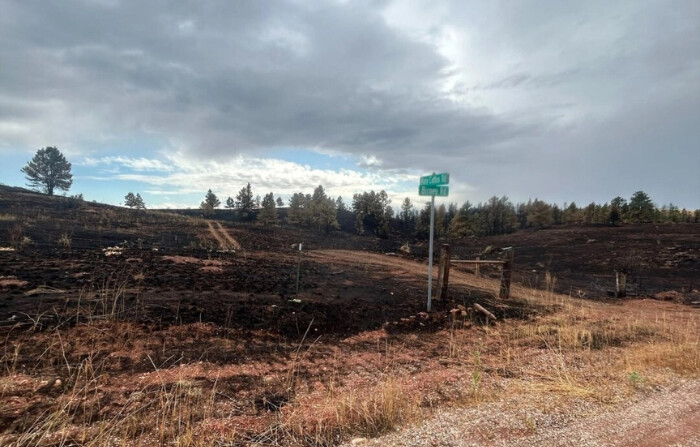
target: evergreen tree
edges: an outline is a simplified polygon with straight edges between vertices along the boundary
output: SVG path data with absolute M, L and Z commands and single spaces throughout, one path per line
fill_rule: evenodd
M 140 195 L 140 193 L 137 193 L 135 199 L 135 206 L 137 210 L 145 210 L 146 208 L 145 203 L 143 199 Z
M 56 189 L 68 191 L 72 184 L 71 163 L 67 162 L 65 156 L 55 147 L 47 147 L 37 151 L 34 157 L 21 170 L 25 175 L 29 186 L 35 189 L 38 189 L 49 195 L 53 195 Z
M 246 183 L 248 184 L 240 190 L 236 197 L 236 206 L 241 216 L 249 220 L 252 220 L 253 212 L 255 205 L 255 201 L 250 183 Z
M 129 192 L 125 197 L 125 206 L 129 207 L 130 208 L 134 208 L 136 205 L 136 196 L 132 193 L 134 192 Z
M 608 220 L 610 224 L 614 226 L 621 221 L 621 215 L 619 209 L 615 207 L 611 207 L 608 217 Z
M 277 222 L 277 211 L 274 196 L 272 192 L 268 193 L 270 194 L 265 195 L 262 201 L 262 210 L 259 216 L 260 220 L 262 220 L 265 225 Z
M 339 225 L 337 218 L 336 202 L 328 197 L 327 196 L 323 187 L 320 184 L 314 191 L 307 210 L 308 216 L 308 220 L 320 231 L 324 231 L 325 233 L 329 233 L 331 229 L 338 229 Z
M 212 209 L 214 209 L 220 206 L 220 202 L 216 195 L 213 193 L 211 189 L 209 189 L 206 195 L 203 203 L 205 203 Z
M 130 208 L 139 210 L 146 209 L 143 199 L 140 195 L 140 192 L 135 195 L 130 191 L 125 197 L 125 206 Z
M 552 225 L 553 221 L 551 206 L 542 200 L 535 199 L 532 203 L 532 208 L 527 217 L 528 226 L 539 229 L 546 228 Z
M 415 221 L 415 213 L 413 204 L 409 197 L 406 197 L 403 202 L 401 206 L 401 211 L 399 216 L 404 228 L 408 229 L 412 229 L 413 225 Z
M 631 219 L 636 222 L 650 221 L 654 218 L 655 208 L 651 199 L 644 191 L 637 191 L 632 196 L 629 202 L 629 211 Z
M 610 210 L 608 216 L 608 221 L 611 225 L 615 225 L 623 220 L 626 215 L 628 211 L 628 207 L 626 199 L 619 196 L 617 196 L 610 201 Z
M 306 197 L 303 193 L 299 192 L 292 195 L 289 201 L 289 209 L 287 215 L 287 219 L 290 224 L 299 224 L 303 223 L 305 219 L 304 214 L 306 206 L 308 202 Z
M 470 218 L 474 211 L 469 201 L 467 201 L 461 206 L 456 214 L 450 222 L 449 229 L 449 235 L 453 238 L 461 238 L 469 236 L 473 234 L 473 230 L 471 225 Z
M 564 210 L 564 223 L 571 224 L 580 223 L 581 219 L 580 211 L 575 202 L 573 202 Z
M 445 231 L 447 210 L 444 204 L 439 204 L 441 205 L 436 206 L 435 212 L 434 231 L 435 231 L 434 235 L 437 237 L 441 237 Z
M 595 203 L 591 203 L 583 209 L 583 220 L 585 224 L 589 224 L 594 223 L 595 219 L 596 205 Z
M 552 207 L 552 220 L 554 225 L 561 225 L 563 222 L 563 214 L 562 210 L 555 203 Z
M 388 237 L 391 231 L 390 221 L 393 211 L 389 205 L 391 201 L 385 191 L 383 190 L 378 193 L 373 191 L 354 194 L 352 207 L 356 217 L 355 222 L 355 227 L 358 234 L 362 234 L 369 232 L 384 238 Z
M 338 196 L 335 202 L 337 210 L 340 211 L 345 211 L 348 209 L 347 208 L 341 196 Z

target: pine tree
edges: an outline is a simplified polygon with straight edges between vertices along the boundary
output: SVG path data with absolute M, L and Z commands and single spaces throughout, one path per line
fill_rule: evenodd
M 145 210 L 146 208 L 145 203 L 143 199 L 140 195 L 140 193 L 137 193 L 135 199 L 135 206 L 137 210 Z
M 629 202 L 629 212 L 632 219 L 637 222 L 649 221 L 653 219 L 655 210 L 654 204 L 648 195 L 642 191 L 637 191 L 632 196 Z
M 210 188 L 205 196 L 205 200 L 200 204 L 200 208 L 204 211 L 204 213 L 208 215 L 213 213 L 214 209 L 220 205 L 220 201 Z
M 412 229 L 415 220 L 415 216 L 414 207 L 409 197 L 406 197 L 403 202 L 401 206 L 400 219 L 406 229 Z
M 274 196 L 272 192 L 266 194 L 262 200 L 262 210 L 259 216 L 260 220 L 262 220 L 265 225 L 272 223 L 277 222 L 277 213 Z
M 135 195 L 130 191 L 125 197 L 125 206 L 130 208 L 139 210 L 146 209 L 145 203 L 143 199 L 140 195 L 140 192 Z
M 131 192 L 129 192 L 125 197 L 125 206 L 132 208 L 136 207 L 136 196 Z
M 30 187 L 41 190 L 49 195 L 53 195 L 56 189 L 67 191 L 71 188 L 72 182 L 71 165 L 60 151 L 55 147 L 46 147 L 46 148 L 38 150 L 34 157 L 21 170 L 25 175 Z
M 304 217 L 305 209 L 308 203 L 307 199 L 302 192 L 293 194 L 289 201 L 289 208 L 287 216 L 287 219 L 290 224 L 299 224 L 303 223 L 305 219 Z
M 249 183 L 240 190 L 236 197 L 236 206 L 240 211 L 243 214 L 247 216 L 251 213 L 255 205 L 255 201 L 250 183 Z
M 324 231 L 325 233 L 329 233 L 331 229 L 338 229 L 339 225 L 337 218 L 336 202 L 327 196 L 323 187 L 320 185 L 315 189 L 311 198 L 307 212 L 308 212 L 308 220 L 320 231 Z

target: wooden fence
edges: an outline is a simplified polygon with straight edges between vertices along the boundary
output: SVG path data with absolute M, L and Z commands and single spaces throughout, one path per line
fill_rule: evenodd
M 451 252 L 449 244 L 442 244 L 441 246 L 436 300 L 446 299 L 448 295 L 449 281 L 449 273 L 451 264 L 467 264 L 475 266 L 475 276 L 479 278 L 480 272 L 479 265 L 496 265 L 501 266 L 501 275 L 499 289 L 499 298 L 507 299 L 510 295 L 511 281 L 514 262 L 514 249 L 510 248 L 506 251 L 506 259 L 502 260 L 483 260 L 478 258 L 474 260 L 451 260 Z

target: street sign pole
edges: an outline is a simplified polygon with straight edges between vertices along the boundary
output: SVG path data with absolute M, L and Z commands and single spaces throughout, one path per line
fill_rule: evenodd
M 432 282 L 433 272 L 433 258 L 434 230 L 435 210 L 434 208 L 435 198 L 434 194 L 431 199 L 430 229 L 429 244 L 429 251 L 428 274 L 428 284 L 427 307 L 427 311 L 431 313 Z
M 430 312 L 432 305 L 432 288 L 433 266 L 434 233 L 435 221 L 435 196 L 446 197 L 449 195 L 449 188 L 447 185 L 449 182 L 449 173 L 443 173 L 437 174 L 433 174 L 421 177 L 419 184 L 419 196 L 431 196 L 430 217 L 429 255 L 428 266 L 428 284 L 427 311 Z

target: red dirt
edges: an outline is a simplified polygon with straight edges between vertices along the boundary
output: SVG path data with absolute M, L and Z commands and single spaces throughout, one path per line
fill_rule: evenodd
M 217 409 L 216 417 L 201 422 L 211 429 L 258 433 L 275 421 L 277 411 L 291 400 L 334 386 L 361 387 L 389 371 L 399 370 L 414 377 L 417 389 L 439 388 L 440 374 L 448 376 L 454 363 L 444 360 L 452 305 L 484 304 L 500 319 L 534 319 L 551 311 L 520 299 L 499 300 L 494 297 L 497 284 L 489 278 L 475 280 L 471 273 L 456 268 L 451 275 L 450 301 L 435 302 L 436 313 L 425 314 L 427 265 L 424 257 L 389 256 L 401 243 L 339 233 L 321 235 L 299 228 L 204 222 L 163 214 L 130 212 L 23 193 L 0 198 L 3 213 L 17 216 L 32 243 L 20 250 L 0 252 L 0 292 L 0 336 L 5 341 L 0 361 L 4 375 L 0 376 L 0 433 L 26 433 L 45 411 L 61 403 L 76 385 L 71 377 L 89 364 L 95 374 L 96 391 L 79 404 L 72 421 L 78 425 L 112 420 L 136 402 L 149 402 L 182 385 L 213 393 Z M 610 272 L 608 253 L 589 238 L 614 247 L 639 246 L 644 256 L 663 253 L 649 262 L 650 288 L 679 289 L 696 275 L 699 227 L 675 226 L 677 232 L 655 229 L 648 236 L 638 227 L 617 229 L 565 229 L 456 242 L 455 253 L 468 258 L 488 244 L 516 244 L 517 279 L 531 285 L 528 272 L 542 265 L 561 276 L 558 288 L 568 288 L 591 279 L 590 272 Z M 473 345 L 489 333 L 477 318 L 464 326 Z M 665 312 L 674 303 L 640 303 L 641 307 Z M 0 246 L 8 245 L 6 228 L 15 222 L 0 222 Z M 450 400 L 438 392 L 430 391 L 426 405 Z M 63 233 L 71 234 L 71 248 L 59 246 L 56 242 Z M 673 270 L 659 265 L 672 252 Z M 106 257 L 103 248 L 119 246 L 118 254 Z M 42 286 L 49 292 L 28 297 L 27 292 Z M 499 372 L 508 377 L 526 372 L 507 369 Z M 300 256 L 294 245 L 304 241 L 305 250 Z M 661 247 L 682 247 L 659 251 L 655 240 L 662 240 Z M 627 313 L 626 306 L 615 303 L 615 309 Z M 579 260 L 587 270 L 575 270 Z M 50 293 L 52 287 L 67 293 Z

